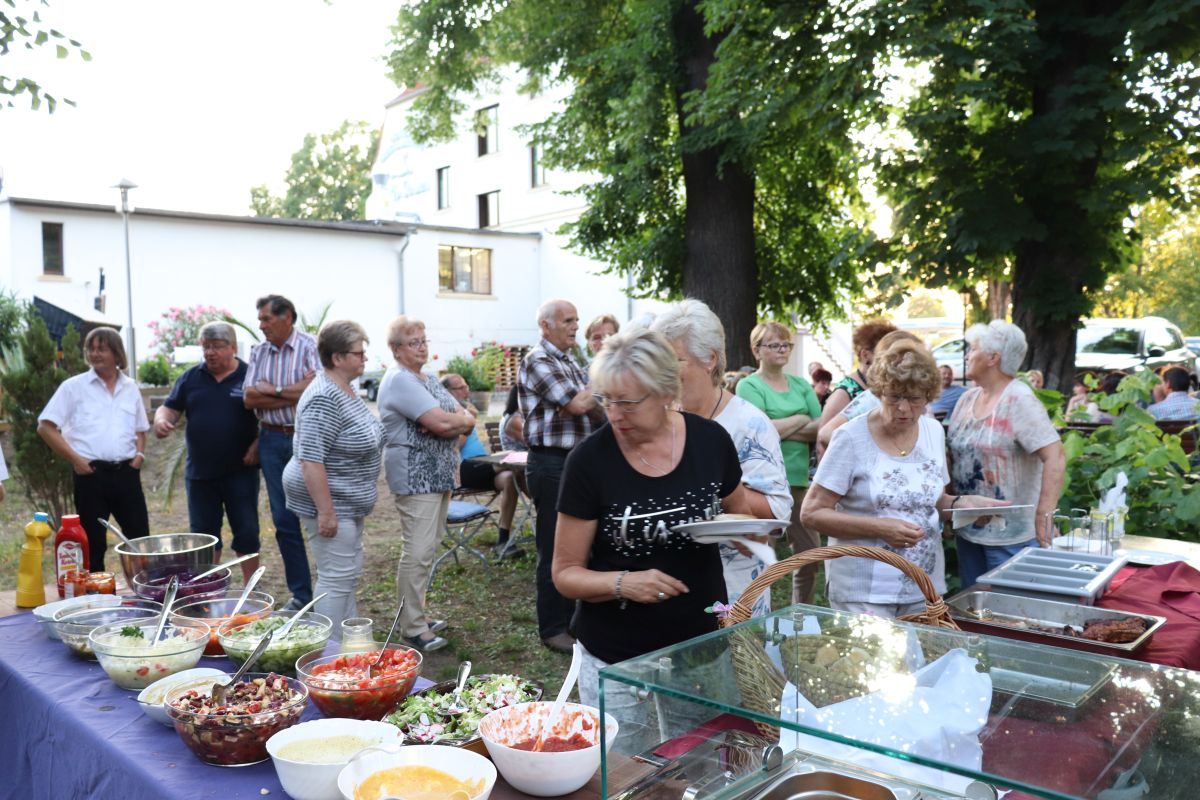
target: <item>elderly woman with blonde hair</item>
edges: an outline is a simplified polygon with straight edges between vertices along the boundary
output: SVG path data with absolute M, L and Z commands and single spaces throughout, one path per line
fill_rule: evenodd
M 384 433 L 384 464 L 387 481 L 399 513 L 403 546 L 397 570 L 397 592 L 405 604 L 400 617 L 400 631 L 410 645 L 426 653 L 445 646 L 448 642 L 437 633 L 448 624 L 443 620 L 429 619 L 426 612 L 426 589 L 438 543 L 448 513 L 450 493 L 457 481 L 459 460 L 457 437 L 474 429 L 475 419 L 442 385 L 436 376 L 421 371 L 428 359 L 428 345 L 423 322 L 401 315 L 389 325 L 388 345 L 396 361 L 381 381 L 377 402 Z
M 920 342 L 898 341 L 875 356 L 866 377 L 869 387 L 881 401 L 880 407 L 848 422 L 835 432 L 803 504 L 801 515 L 805 525 L 829 536 L 831 545 L 848 544 L 882 547 L 907 559 L 928 573 L 940 594 L 946 590 L 940 519 L 948 518 L 951 508 L 976 508 L 1002 505 L 999 501 L 977 496 L 953 496 L 944 491 L 949 479 L 942 426 L 924 413 L 926 405 L 940 394 L 941 382 L 936 362 Z M 826 563 L 828 597 L 832 608 L 895 618 L 921 612 L 925 599 L 914 581 L 895 567 L 866 558 L 840 558 Z
M 987 495 L 1008 504 L 1033 506 L 1006 516 L 980 519 L 957 531 L 956 548 L 963 587 L 973 585 L 980 575 L 1009 559 L 1020 550 L 1038 544 L 1049 547 L 1052 536 L 1044 517 L 1057 507 L 1065 471 L 1064 448 L 1046 410 L 1029 385 L 1015 378 L 1028 348 L 1023 331 L 1012 323 L 996 320 L 986 325 L 974 325 L 965 333 L 968 347 L 966 377 L 977 384 L 961 397 L 949 421 L 947 436 L 952 463 L 951 474 L 955 491 Z
M 742 470 L 732 440 L 722 426 L 701 416 L 673 410 L 680 391 L 680 364 L 675 350 L 660 333 L 641 328 L 609 337 L 590 369 L 591 385 L 609 421 L 572 450 L 566 461 L 560 490 L 552 574 L 555 586 L 564 597 L 583 601 L 576 617 L 576 638 L 585 649 L 579 689 L 582 703 L 595 705 L 598 695 L 597 669 L 716 630 L 717 617 L 705 609 L 726 598 L 721 559 L 716 544 L 699 544 L 674 528 L 689 522 L 706 520 L 722 510 L 748 513 Z
M 725 367 L 725 333 L 721 321 L 707 305 L 696 299 L 687 299 L 658 314 L 650 327 L 666 337 L 678 356 L 681 384 L 679 406 L 683 411 L 716 421 L 728 432 L 736 448 L 752 513 L 760 518 L 789 520 L 793 506 L 779 435 L 765 414 L 747 401 L 727 391 L 723 382 Z M 729 603 L 735 602 L 747 585 L 770 565 L 743 545 L 721 543 L 720 548 Z M 770 611 L 770 593 L 763 592 L 755 603 L 752 614 L 761 615 Z

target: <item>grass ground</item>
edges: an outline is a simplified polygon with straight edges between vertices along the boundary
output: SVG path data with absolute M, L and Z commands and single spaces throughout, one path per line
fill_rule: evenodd
M 477 560 L 463 560 L 461 566 L 447 561 L 437 573 L 428 596 L 430 615 L 451 621 L 445 634 L 450 646 L 429 655 L 422 673 L 434 682 L 454 678 L 460 659 L 472 660 L 476 672 L 513 672 L 555 688 L 563 678 L 570 658 L 542 647 L 536 628 L 533 554 L 529 545 L 525 557 L 493 564 L 487 576 Z M 381 480 L 378 503 L 364 526 L 365 569 L 359 590 L 359 610 L 386 633 L 395 610 L 394 574 L 400 551 L 398 517 L 389 491 Z M 180 480 L 172 505 L 167 506 L 162 478 L 173 442 L 150 439 L 147 448 L 148 461 L 143 476 L 153 533 L 188 530 L 185 495 Z M 23 528 L 35 510 L 15 478 L 6 482 L 8 497 L 0 506 L 0 590 L 14 588 Z M 260 496 L 260 525 L 264 533 L 261 551 L 267 571 L 259 588 L 274 595 L 281 604 L 288 599 L 282 566 L 274 541 L 265 490 Z M 791 587 L 786 578 L 773 587 L 773 607 L 786 606 Z M 53 578 L 49 547 L 45 548 L 44 573 L 47 582 Z M 495 542 L 495 531 L 491 528 L 477 537 L 481 543 Z M 110 570 L 120 566 L 110 558 Z

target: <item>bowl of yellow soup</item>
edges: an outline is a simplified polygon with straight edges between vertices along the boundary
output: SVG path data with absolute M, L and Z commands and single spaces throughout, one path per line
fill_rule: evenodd
M 337 784 L 338 775 L 356 754 L 366 748 L 385 743 L 399 741 L 400 733 L 396 727 L 385 722 L 335 718 L 329 718 L 305 722 L 278 732 L 268 739 L 266 746 L 283 789 L 294 800 L 338 800 L 342 797 Z
M 337 784 L 342 800 L 377 800 L 381 797 L 394 796 L 412 800 L 488 800 L 497 779 L 497 770 L 486 757 L 465 749 L 435 745 L 383 745 L 376 749 L 360 752 L 339 774 Z

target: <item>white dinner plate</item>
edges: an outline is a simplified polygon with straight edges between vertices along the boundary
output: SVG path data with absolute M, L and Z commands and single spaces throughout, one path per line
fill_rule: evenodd
M 689 534 L 697 543 L 716 543 L 746 536 L 767 534 L 790 525 L 790 520 L 768 519 L 737 519 L 735 520 L 714 520 L 688 523 L 674 526 L 673 531 Z
M 1142 549 L 1116 550 L 1116 555 L 1125 556 L 1128 563 L 1145 566 L 1154 566 L 1182 561 L 1186 561 L 1186 556 L 1161 551 Z

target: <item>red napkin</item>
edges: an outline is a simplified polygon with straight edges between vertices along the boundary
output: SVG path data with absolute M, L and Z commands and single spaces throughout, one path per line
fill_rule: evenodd
M 1138 570 L 1116 586 L 1110 585 L 1108 591 L 1096 603 L 1097 607 L 1166 617 L 1168 622 L 1153 635 L 1150 641 L 1133 656 L 1138 659 L 1167 666 L 1200 669 L 1200 572 L 1181 561 Z

